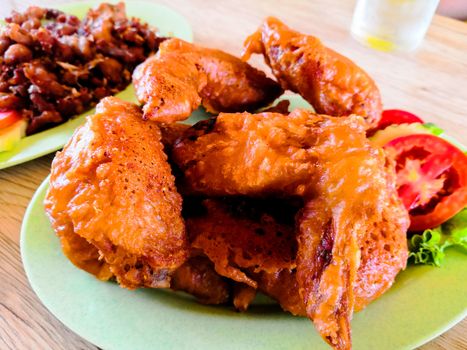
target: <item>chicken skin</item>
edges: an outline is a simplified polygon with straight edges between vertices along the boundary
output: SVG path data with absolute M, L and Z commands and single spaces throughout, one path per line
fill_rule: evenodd
M 169 287 L 171 273 L 187 260 L 188 244 L 181 212 L 181 197 L 176 190 L 173 177 L 161 141 L 161 134 L 156 124 L 150 121 L 143 121 L 139 108 L 132 104 L 110 97 L 102 100 L 97 107 L 96 114 L 87 118 L 86 123 L 77 130 L 62 151 L 57 153 L 52 165 L 50 184 L 45 201 L 46 212 L 54 229 L 62 242 L 64 252 L 74 264 L 104 280 L 115 277 L 121 286 L 132 289 L 139 287 Z
M 262 24 L 259 29 L 246 40 L 243 59 L 247 60 L 252 53 L 263 54 L 267 63 L 284 89 L 288 89 L 298 93 L 312 105 L 318 113 L 334 116 L 347 116 L 351 114 L 356 114 L 365 118 L 368 128 L 375 127 L 381 117 L 382 105 L 379 90 L 369 75 L 349 59 L 324 46 L 319 39 L 310 35 L 305 35 L 292 30 L 276 18 L 269 17 Z
M 240 195 L 259 197 L 269 196 L 308 197 L 315 191 L 312 185 L 318 181 L 319 157 L 341 144 L 356 137 L 356 133 L 363 125 L 361 118 L 354 116 L 347 118 L 336 118 L 318 115 L 305 110 L 296 110 L 287 116 L 277 113 L 268 112 L 256 114 L 243 113 L 239 114 L 231 114 L 221 113 L 217 118 L 199 122 L 185 132 L 183 137 L 174 146 L 172 152 L 173 160 L 184 173 L 181 190 L 185 193 L 213 196 Z
M 198 301 L 204 304 L 209 304 L 214 305 L 226 303 L 229 299 L 230 295 L 230 286 L 226 279 L 217 274 L 211 261 L 205 257 L 200 255 L 198 256 L 193 256 L 174 272 L 171 282 L 171 289 L 184 291 L 196 297 Z
M 283 91 L 278 83 L 266 77 L 264 73 L 256 69 L 236 57 L 219 50 L 205 48 L 194 45 L 179 39 L 174 38 L 165 41 L 160 45 L 158 53 L 148 59 L 135 69 L 133 76 L 133 81 L 138 99 L 143 103 L 144 118 L 167 123 L 187 119 L 193 111 L 202 105 L 211 113 L 224 112 L 233 112 L 251 110 L 266 106 L 276 99 Z
M 226 201 L 207 199 L 202 202 L 204 213 L 202 215 L 186 217 L 187 230 L 192 248 L 201 252 L 213 262 L 217 273 L 234 281 L 242 283 L 256 289 L 258 283 L 249 276 L 250 272 L 257 273 L 263 271 L 272 273 L 285 269 L 293 269 L 295 265 L 295 257 L 296 249 L 294 229 L 293 225 L 281 222 L 264 208 L 257 204 L 244 201 Z
M 361 117 L 338 118 L 315 114 L 304 110 L 296 110 L 287 116 L 275 113 L 247 114 L 220 114 L 217 118 L 199 123 L 186 132 L 173 148 L 173 159 L 184 174 L 182 184 L 184 193 L 214 196 L 241 195 L 260 197 L 302 198 L 305 204 L 296 218 L 298 247 L 296 262 L 296 278 L 307 316 L 311 318 L 322 337 L 336 349 L 349 349 L 351 345 L 350 323 L 356 300 L 355 293 L 360 293 L 359 306 L 363 307 L 369 300 L 384 292 L 393 281 L 396 273 L 404 267 L 407 254 L 405 235 L 408 224 L 407 214 L 397 197 L 393 179 L 387 176 L 386 161 L 383 150 L 373 148 L 365 137 L 366 124 Z M 376 270 L 371 264 L 381 258 L 376 254 L 381 254 L 386 264 L 379 265 L 382 271 L 391 266 L 387 280 L 378 286 L 380 293 L 364 295 L 366 273 L 370 280 L 377 281 Z M 378 239 L 378 245 L 387 244 L 392 255 L 387 257 L 379 250 L 365 249 L 366 244 L 375 244 Z M 359 268 L 362 263 L 367 267 L 359 276 Z M 360 288 L 354 288 L 358 282 L 362 284 Z

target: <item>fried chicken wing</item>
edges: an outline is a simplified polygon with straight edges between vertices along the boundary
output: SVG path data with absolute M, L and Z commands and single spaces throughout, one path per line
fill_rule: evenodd
M 215 119 L 199 122 L 186 132 L 173 149 L 173 160 L 184 173 L 183 192 L 191 194 L 201 194 L 211 196 L 235 195 L 258 196 L 293 196 L 308 197 L 314 190 L 312 184 L 317 182 L 319 157 L 348 138 L 352 138 L 356 130 L 360 130 L 363 124 L 361 118 L 354 116 L 347 118 L 336 118 L 319 115 L 303 110 L 296 110 L 287 116 L 277 113 L 243 114 L 228 114 L 222 113 Z
M 173 148 L 173 159 L 184 173 L 184 192 L 201 195 L 231 195 L 301 197 L 306 203 L 297 218 L 298 234 L 298 246 L 296 275 L 299 292 L 307 313 L 324 339 L 337 349 L 349 349 L 351 345 L 350 323 L 357 293 L 360 307 L 386 290 L 399 270 L 404 267 L 407 252 L 405 236 L 408 222 L 407 214 L 397 197 L 393 180 L 389 179 L 385 167 L 386 161 L 383 151 L 371 146 L 365 136 L 365 121 L 359 117 L 338 118 L 314 114 L 304 110 L 297 110 L 286 116 L 274 113 L 250 114 L 221 114 L 215 119 L 199 123 L 186 132 Z M 378 281 L 377 287 L 365 295 L 362 291 L 368 281 Z M 386 280 L 376 277 L 377 271 L 387 271 L 388 266 L 391 272 Z M 374 246 L 383 244 L 391 254 L 386 254 Z M 268 294 L 275 293 L 270 283 Z M 388 236 L 388 229 L 396 231 Z M 359 272 L 360 265 L 364 268 Z
M 219 50 L 205 48 L 194 45 L 179 39 L 173 38 L 162 43 L 157 54 L 144 62 L 134 71 L 133 81 L 138 99 L 143 103 L 144 118 L 168 123 L 188 118 L 192 112 L 202 104 L 208 112 L 216 113 L 221 111 L 230 112 L 253 110 L 268 105 L 284 92 L 278 83 L 266 77 L 264 73 L 254 68 L 236 57 Z
M 45 201 L 45 208 L 54 229 L 62 241 L 65 254 L 78 266 L 102 279 L 107 279 L 114 276 L 123 287 L 134 288 L 142 286 L 151 287 L 168 287 L 171 273 L 186 260 L 188 247 L 184 224 L 181 214 L 181 198 L 175 188 L 174 179 L 160 140 L 161 134 L 156 124 L 150 121 L 143 121 L 139 107 L 115 98 L 105 98 L 97 107 L 96 114 L 87 118 L 86 123 L 78 129 L 62 151 L 57 154 L 52 165 L 50 185 Z
M 284 89 L 289 89 L 298 93 L 310 103 L 315 109 L 319 113 L 335 116 L 347 116 L 351 114 L 356 114 L 365 118 L 369 129 L 375 126 L 381 117 L 382 107 L 379 90 L 369 75 L 349 59 L 324 46 L 319 39 L 310 35 L 305 35 L 292 30 L 276 18 L 269 17 L 263 23 L 258 30 L 246 40 L 243 57 L 246 61 L 252 53 L 263 54 L 267 63 Z

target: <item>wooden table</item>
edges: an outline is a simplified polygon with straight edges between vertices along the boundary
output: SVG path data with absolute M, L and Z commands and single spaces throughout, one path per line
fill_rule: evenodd
M 239 54 L 245 37 L 256 29 L 262 18 L 268 15 L 274 15 L 283 19 L 294 28 L 317 35 L 328 45 L 353 59 L 373 76 L 381 90 L 386 108 L 396 107 L 410 110 L 428 120 L 436 123 L 465 144 L 467 131 L 467 24 L 442 17 L 436 17 L 421 48 L 413 54 L 391 54 L 376 52 L 361 46 L 351 39 L 349 31 L 354 1 L 297 0 L 293 1 L 277 0 L 238 0 L 226 2 L 214 0 L 158 0 L 157 2 L 167 4 L 184 15 L 192 25 L 196 42 Z M 0 172 L 0 349 L 93 349 L 97 348 L 69 330 L 45 309 L 29 286 L 21 262 L 19 246 L 19 235 L 22 218 L 26 207 L 35 190 L 48 173 L 52 155 L 41 158 Z M 467 345 L 467 319 L 420 349 L 426 350 L 445 349 L 465 349 Z M 4 17 L 14 8 L 22 8 L 32 4 L 44 5 L 45 1 L 23 0 L 1 0 L 0 16 Z M 50 1 L 46 3 L 51 7 L 65 1 Z M 263 66 L 258 58 L 254 63 Z

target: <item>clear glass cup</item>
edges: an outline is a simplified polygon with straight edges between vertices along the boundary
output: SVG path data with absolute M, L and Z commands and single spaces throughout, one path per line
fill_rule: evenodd
M 421 43 L 427 31 L 439 2 L 439 0 L 357 0 L 352 22 L 351 31 L 353 37 L 360 42 L 373 48 L 385 51 L 399 50 L 402 51 L 412 51 Z

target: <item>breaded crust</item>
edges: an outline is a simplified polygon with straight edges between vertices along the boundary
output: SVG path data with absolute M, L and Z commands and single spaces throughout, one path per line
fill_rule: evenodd
M 53 161 L 49 188 L 45 201 L 46 211 L 56 232 L 62 239 L 65 252 L 72 262 L 104 280 L 114 276 L 121 285 L 128 288 L 145 287 L 168 287 L 171 272 L 186 260 L 188 248 L 184 224 L 181 214 L 182 199 L 176 190 L 173 176 L 161 143 L 161 134 L 156 124 L 149 121 L 143 121 L 139 107 L 112 97 L 101 101 L 95 114 L 87 118 L 86 123 L 78 129 L 62 151 L 58 153 Z M 80 249 L 75 249 L 71 242 L 79 242 Z M 87 245 L 90 251 L 88 255 L 82 253 Z

